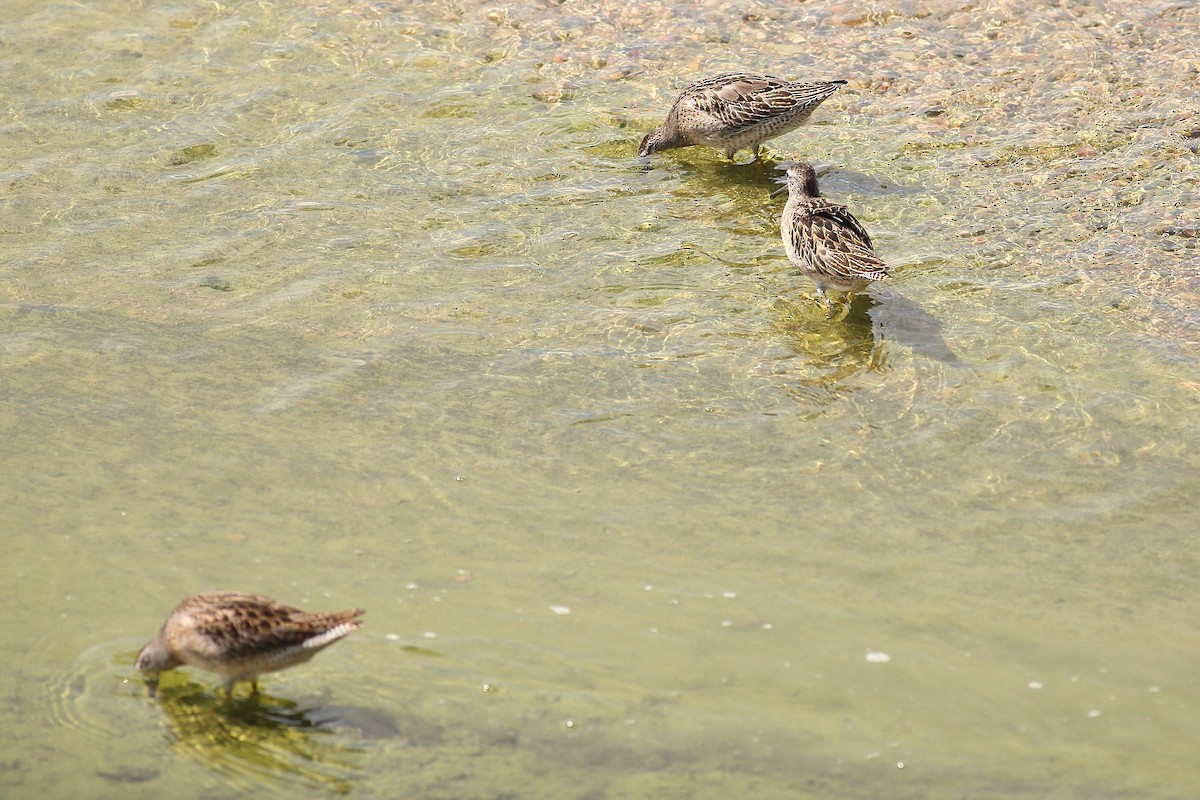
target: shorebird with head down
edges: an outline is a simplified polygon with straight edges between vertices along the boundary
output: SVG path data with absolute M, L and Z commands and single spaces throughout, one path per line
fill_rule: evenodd
M 361 627 L 358 619 L 365 611 L 358 609 L 326 614 L 309 613 L 256 594 L 233 592 L 213 592 L 193 595 L 183 600 L 169 615 L 155 638 L 140 651 L 135 667 L 150 674 L 150 692 L 154 693 L 158 673 L 184 664 L 220 674 L 227 696 L 231 697 L 234 684 L 240 681 L 250 681 L 252 694 L 257 693 L 257 677 L 264 673 L 281 670 L 307 661 L 323 649 Z
M 662 150 L 699 145 L 724 149 L 730 160 L 739 149 L 749 148 L 757 160 L 761 144 L 795 129 L 807 120 L 818 106 L 847 82 L 843 80 L 813 83 L 797 83 L 770 76 L 738 72 L 723 74 L 691 85 L 682 92 L 659 128 L 642 139 L 639 149 L 639 158 Z

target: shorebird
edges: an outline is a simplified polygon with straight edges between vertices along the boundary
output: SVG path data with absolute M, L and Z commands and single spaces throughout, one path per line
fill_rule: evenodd
M 142 647 L 135 668 L 153 674 L 149 686 L 153 695 L 158 673 L 182 665 L 188 665 L 216 673 L 222 677 L 226 694 L 231 698 L 234 683 L 249 680 L 253 694 L 257 692 L 257 679 L 260 674 L 280 670 L 305 662 L 318 652 L 359 628 L 362 608 L 327 614 L 309 613 L 256 594 L 236 592 L 217 592 L 190 595 L 172 610 L 153 641 Z
M 787 185 L 771 193 L 772 198 L 789 191 L 789 198 L 781 216 L 780 230 L 785 249 L 791 262 L 813 281 L 829 315 L 832 303 L 826 291 L 860 292 L 872 281 L 885 280 L 890 276 L 890 268 L 876 256 L 868 233 L 847 208 L 820 196 L 816 172 L 810 164 L 798 162 L 787 169 Z
M 661 150 L 698 145 L 704 145 L 723 149 L 731 160 L 738 149 L 749 148 L 757 160 L 760 146 L 763 142 L 790 132 L 806 121 L 820 104 L 847 82 L 843 80 L 813 83 L 796 83 L 770 76 L 738 72 L 723 74 L 691 85 L 681 93 L 660 128 L 644 137 L 639 148 L 639 158 Z

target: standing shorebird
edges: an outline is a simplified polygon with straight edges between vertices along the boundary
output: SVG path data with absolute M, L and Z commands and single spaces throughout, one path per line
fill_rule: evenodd
M 257 679 L 260 674 L 280 670 L 305 662 L 318 652 L 359 628 L 362 609 L 325 614 L 309 613 L 256 594 L 233 592 L 218 592 L 192 595 L 183 600 L 169 615 L 155 638 L 140 651 L 136 663 L 137 669 L 154 674 L 149 686 L 153 695 L 158 673 L 184 664 L 217 673 L 223 678 L 226 694 L 231 697 L 234 684 L 239 681 L 250 681 L 253 693 L 257 693 Z
M 874 254 L 869 234 L 847 208 L 820 196 L 816 172 L 808 163 L 798 162 L 787 169 L 787 185 L 771 193 L 772 199 L 787 190 L 789 198 L 781 216 L 780 225 L 781 236 L 790 261 L 812 280 L 825 305 L 828 316 L 832 304 L 826 291 L 860 292 L 872 281 L 885 280 L 890 276 L 890 268 Z
M 749 148 L 757 160 L 760 145 L 766 141 L 792 131 L 806 121 L 820 104 L 847 82 L 843 80 L 813 83 L 795 83 L 770 76 L 745 73 L 728 73 L 690 85 L 679 96 L 661 127 L 643 138 L 639 148 L 639 158 L 661 150 L 698 145 L 723 148 L 731 161 L 737 149 Z

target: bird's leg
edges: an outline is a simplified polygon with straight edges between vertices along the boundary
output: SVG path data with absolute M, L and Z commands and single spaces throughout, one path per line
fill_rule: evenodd
M 817 292 L 824 306 L 826 313 L 826 318 L 827 320 L 831 319 L 832 309 L 831 299 L 824 289 L 819 286 L 817 288 Z
M 758 158 L 759 150 L 759 146 L 755 145 L 756 146 L 744 148 L 751 151 L 751 158 L 743 162 L 739 162 L 735 160 L 735 156 L 740 148 L 732 147 L 726 147 L 727 158 L 737 166 L 745 166 L 754 163 Z
M 836 320 L 841 321 L 846 319 L 852 311 L 852 306 L 849 296 L 842 301 L 839 301 L 837 311 Z M 827 319 L 836 319 L 827 314 Z

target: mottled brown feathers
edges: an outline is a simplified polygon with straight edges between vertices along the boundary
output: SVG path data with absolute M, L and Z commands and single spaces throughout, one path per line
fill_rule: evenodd
M 256 681 L 258 675 L 302 663 L 321 650 L 359 628 L 361 624 L 358 619 L 364 612 L 361 608 L 332 613 L 310 613 L 260 595 L 237 592 L 212 592 L 187 597 L 173 609 L 154 640 L 144 647 L 138 658 L 137 667 L 148 672 L 158 672 L 183 664 L 215 672 L 223 677 L 228 692 L 238 680 Z
M 815 171 L 811 165 L 800 162 L 789 167 L 787 174 L 789 198 L 781 216 L 780 231 L 789 259 L 812 280 L 828 309 L 830 302 L 827 291 L 861 291 L 872 281 L 886 280 L 890 275 L 890 269 L 874 252 L 869 234 L 845 206 L 820 196 Z
M 791 131 L 806 121 L 815 109 L 846 82 L 841 80 L 815 83 L 797 83 L 770 76 L 745 73 L 727 73 L 692 84 L 681 93 L 660 128 L 644 137 L 639 148 L 639 156 L 643 157 L 660 150 L 697 145 L 705 145 L 724 149 L 730 159 L 738 149 L 749 148 L 756 156 L 761 143 Z
M 189 597 L 175 610 L 185 609 L 194 618 L 197 631 L 220 645 L 223 652 L 231 658 L 246 657 L 262 650 L 303 645 L 307 640 L 345 623 L 353 623 L 355 629 L 360 625 L 355 619 L 365 613 L 360 609 L 324 614 L 310 613 L 258 595 L 238 593 L 214 593 Z

